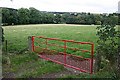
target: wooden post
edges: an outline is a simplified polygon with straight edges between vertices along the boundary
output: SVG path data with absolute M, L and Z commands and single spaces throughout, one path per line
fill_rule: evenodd
M 31 53 L 32 51 L 32 37 L 30 36 L 28 36 L 28 49 Z
M 8 49 L 7 51 L 8 47 L 7 49 L 7 40 L 5 40 L 5 48 L 7 50 L 5 50 L 7 54 Z
M 2 31 L 1 22 L 0 24 L 0 79 L 3 78 L 2 75 Z
M 99 71 L 101 67 L 100 68 L 101 62 L 101 55 L 99 51 L 97 51 L 95 61 L 94 72 L 98 72 Z
M 2 27 L 0 27 L 0 45 L 2 48 Z
M 2 80 L 3 76 L 2 75 L 2 36 L 3 36 L 1 24 L 2 24 L 2 8 L 0 8 L 0 79 Z

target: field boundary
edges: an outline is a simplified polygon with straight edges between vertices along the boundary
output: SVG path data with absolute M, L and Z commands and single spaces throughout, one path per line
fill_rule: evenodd
M 32 51 L 38 53 L 38 55 L 39 57 L 44 59 L 47 60 L 60 64 L 61 64 L 68 67 L 78 70 L 82 72 L 84 72 L 92 74 L 93 72 L 93 62 L 94 48 L 94 44 L 90 42 L 80 42 L 72 40 L 64 40 L 56 38 L 49 38 L 41 36 L 33 36 L 32 35 L 31 40 Z M 67 49 L 75 51 L 81 51 L 83 54 L 87 52 L 90 53 L 90 57 L 88 58 L 82 57 L 84 56 L 80 56 L 73 54 L 69 54 L 67 53 Z M 67 45 L 69 43 L 80 45 L 90 45 L 90 50 L 81 49 L 77 48 L 73 48 L 72 46 L 72 48 Z M 50 49 L 51 46 L 58 47 L 58 49 L 62 49 L 62 51 L 59 51 Z M 50 41 L 56 42 L 54 41 L 62 42 L 63 44 L 62 46 L 56 43 L 51 43 L 50 45 Z M 44 47 L 40 45 L 45 45 Z

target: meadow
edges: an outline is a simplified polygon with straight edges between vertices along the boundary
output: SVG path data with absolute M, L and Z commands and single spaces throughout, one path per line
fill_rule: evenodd
M 5 26 L 3 27 L 4 29 L 5 38 L 8 42 L 8 51 L 11 62 L 11 67 L 9 67 L 6 65 L 4 65 L 3 72 L 3 73 L 5 77 L 40 77 L 41 75 L 50 73 L 57 72 L 65 71 L 64 67 L 62 66 L 49 61 L 44 61 L 38 58 L 36 54 L 35 56 L 35 53 L 26 52 L 22 53 L 18 53 L 22 50 L 28 46 L 28 36 L 43 36 L 51 38 L 55 38 L 71 40 L 79 41 L 84 42 L 91 42 L 95 44 L 95 48 L 97 44 L 96 42 L 97 40 L 96 31 L 96 25 L 80 25 L 56 24 L 39 24 L 37 25 L 21 25 L 9 26 Z M 8 76 L 8 71 L 11 75 L 12 76 Z M 5 46 L 2 47 L 5 48 Z M 49 65 L 49 69 L 48 67 Z
M 8 52 L 12 52 L 19 51 L 24 48 L 27 47 L 28 44 L 27 39 L 28 41 L 28 36 L 43 36 L 51 38 L 57 38 L 71 40 L 79 41 L 84 42 L 92 42 L 96 45 L 97 45 L 96 43 L 97 39 L 96 32 L 96 26 L 92 25 L 76 25 L 60 24 L 42 24 L 40 25 L 26 25 L 10 26 L 6 26 L 2 28 L 4 28 L 5 38 L 8 42 Z

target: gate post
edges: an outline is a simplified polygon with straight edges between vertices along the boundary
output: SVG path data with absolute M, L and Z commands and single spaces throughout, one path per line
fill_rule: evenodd
M 66 65 L 66 39 L 64 42 L 64 65 Z
M 28 36 L 28 49 L 31 53 L 32 51 L 32 36 Z
M 92 44 L 91 47 L 91 60 L 90 71 L 91 75 L 93 72 L 93 60 L 94 48 L 94 44 Z

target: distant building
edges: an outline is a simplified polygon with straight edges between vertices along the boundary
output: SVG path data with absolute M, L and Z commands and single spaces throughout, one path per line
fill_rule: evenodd
M 103 13 L 103 15 L 108 16 L 110 14 L 106 13 Z
M 120 13 L 120 0 L 118 3 L 118 13 Z

